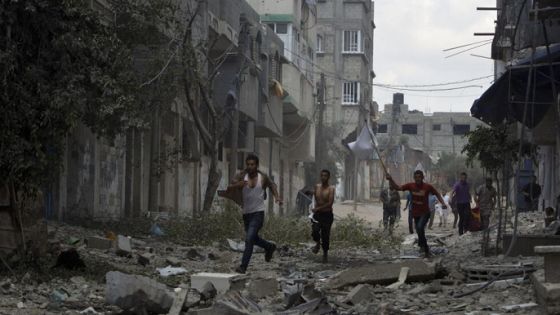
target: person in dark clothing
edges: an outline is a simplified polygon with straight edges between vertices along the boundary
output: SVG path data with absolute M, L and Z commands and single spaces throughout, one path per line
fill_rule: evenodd
M 380 200 L 383 205 L 383 220 L 384 230 L 387 230 L 388 227 L 390 232 L 392 232 L 394 224 L 395 224 L 397 216 L 397 209 L 400 208 L 400 196 L 397 190 L 389 188 L 382 190 L 380 196 Z
M 542 191 L 541 186 L 537 182 L 537 177 L 533 176 L 531 182 L 523 187 L 522 192 L 523 193 L 526 205 L 525 206 L 526 211 L 534 211 L 538 210 L 538 204 L 540 195 Z
M 463 172 L 460 175 L 460 180 L 454 185 L 453 190 L 453 194 L 457 204 L 457 209 L 459 216 L 458 229 L 459 235 L 461 235 L 468 231 L 471 215 L 471 209 L 470 205 L 471 201 L 470 186 L 467 180 L 467 174 Z
M 312 209 L 314 221 L 312 227 L 312 237 L 316 244 L 312 250 L 313 253 L 317 254 L 322 246 L 323 252 L 323 261 L 324 263 L 328 262 L 328 254 L 330 243 L 330 230 L 334 220 L 333 207 L 335 192 L 335 188 L 329 184 L 330 174 L 329 170 L 322 170 L 320 175 L 321 179 L 321 183 L 316 185 L 314 194 L 315 202 L 315 208 Z
M 414 172 L 414 182 L 400 186 L 396 184 L 390 175 L 386 173 L 386 177 L 389 182 L 391 188 L 401 191 L 410 191 L 412 195 L 412 210 L 416 231 L 418 235 L 418 243 L 421 250 L 425 252 L 425 257 L 430 257 L 431 255 L 425 234 L 425 228 L 430 218 L 429 199 L 429 195 L 431 194 L 435 195 L 442 205 L 442 208 L 446 209 L 447 208 L 441 194 L 431 185 L 423 182 L 424 178 L 423 172 L 419 170 Z

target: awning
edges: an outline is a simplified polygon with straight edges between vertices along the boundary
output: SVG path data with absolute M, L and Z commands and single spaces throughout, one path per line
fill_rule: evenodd
M 527 108 L 527 114 L 525 122 L 523 120 L 527 88 L 527 83 L 531 60 L 531 55 L 517 61 L 489 88 L 473 104 L 471 108 L 471 115 L 491 125 L 514 120 L 524 123 L 528 128 L 533 128 L 543 119 L 549 108 L 555 101 L 552 92 L 552 86 L 550 78 L 549 62 L 546 47 L 542 46 L 536 49 L 533 70 L 534 78 L 529 89 L 529 102 Z M 560 89 L 560 42 L 550 46 L 556 88 Z

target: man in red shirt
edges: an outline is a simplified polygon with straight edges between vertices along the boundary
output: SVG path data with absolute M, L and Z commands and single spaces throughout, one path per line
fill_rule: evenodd
M 411 209 L 418 238 L 419 247 L 424 251 L 426 258 L 431 256 L 425 235 L 425 227 L 430 220 L 429 195 L 431 194 L 435 195 L 442 205 L 442 209 L 448 209 L 440 193 L 431 185 L 423 182 L 424 178 L 423 172 L 419 170 L 414 172 L 414 182 L 400 186 L 396 184 L 390 175 L 386 173 L 386 177 L 389 182 L 391 188 L 401 191 L 409 191 L 412 195 L 412 209 Z

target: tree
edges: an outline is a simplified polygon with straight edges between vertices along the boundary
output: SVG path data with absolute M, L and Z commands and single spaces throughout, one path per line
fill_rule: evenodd
M 110 137 L 121 131 L 124 126 L 123 116 L 135 106 L 130 90 L 134 85 L 128 50 L 111 30 L 93 13 L 71 1 L 56 2 L 50 1 L 27 0 L 23 1 L 3 1 L 0 10 L 0 33 L 7 36 L 0 43 L 0 69 L 1 73 L 0 100 L 2 115 L 0 122 L 0 177 L 9 184 L 12 193 L 19 190 L 30 194 L 45 182 L 53 179 L 60 167 L 60 156 L 64 149 L 64 140 L 69 131 L 81 120 L 96 132 Z

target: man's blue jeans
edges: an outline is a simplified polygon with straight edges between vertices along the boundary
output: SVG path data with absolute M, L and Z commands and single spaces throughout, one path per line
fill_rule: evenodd
M 261 247 L 266 250 L 270 249 L 272 246 L 272 244 L 261 238 L 260 238 L 258 234 L 264 223 L 264 211 L 260 211 L 254 213 L 244 214 L 243 217 L 245 233 L 246 233 L 245 240 L 245 249 L 242 258 L 241 267 L 246 269 L 248 267 L 253 251 L 254 245 Z
M 415 217 L 414 216 L 414 220 L 417 236 L 418 234 L 418 241 L 419 247 L 423 249 L 425 253 L 426 252 L 429 253 L 429 249 L 427 241 L 425 234 L 425 228 L 429 221 L 431 213 L 429 212 L 421 216 Z

